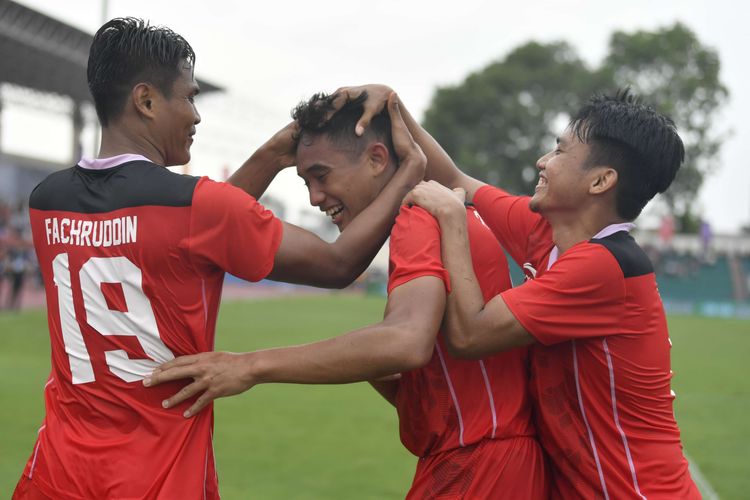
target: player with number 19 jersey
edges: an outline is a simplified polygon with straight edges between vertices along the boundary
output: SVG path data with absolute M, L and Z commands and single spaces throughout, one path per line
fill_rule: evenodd
M 45 285 L 51 343 L 52 370 L 44 388 L 46 415 L 24 474 L 38 490 L 55 499 L 108 498 L 219 498 L 212 446 L 213 411 L 204 411 L 189 420 L 181 415 L 190 403 L 165 411 L 160 402 L 179 390 L 180 383 L 145 389 L 140 381 L 160 364 L 178 356 L 213 350 L 215 325 L 225 270 L 249 281 L 259 281 L 271 271 L 282 233 L 281 222 L 249 195 L 228 184 L 176 174 L 137 155 L 126 155 L 102 160 L 82 160 L 80 165 L 52 174 L 35 189 L 30 198 L 30 213 L 35 247 Z

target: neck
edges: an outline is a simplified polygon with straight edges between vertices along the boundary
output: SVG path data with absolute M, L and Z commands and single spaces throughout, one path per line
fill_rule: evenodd
M 125 154 L 138 154 L 143 156 L 155 164 L 164 166 L 166 162 L 163 154 L 154 142 L 148 137 L 144 135 L 132 132 L 129 128 L 116 125 L 112 125 L 102 129 L 102 140 L 100 149 L 97 158 L 105 158 Z
M 584 241 L 588 241 L 603 229 L 610 225 L 625 222 L 625 220 L 607 210 L 602 210 L 598 208 L 582 213 L 578 212 L 572 216 L 562 217 L 549 216 L 545 215 L 553 230 L 553 241 L 558 248 L 561 254 L 576 244 Z

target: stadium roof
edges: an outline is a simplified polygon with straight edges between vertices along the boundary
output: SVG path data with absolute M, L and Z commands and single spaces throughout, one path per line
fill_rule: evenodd
M 42 91 L 71 97 L 75 102 L 92 101 L 86 79 L 86 71 L 89 49 L 93 39 L 92 35 L 34 10 L 9 0 L 0 0 L 0 82 L 7 82 Z M 223 90 L 223 88 L 198 78 L 202 93 Z

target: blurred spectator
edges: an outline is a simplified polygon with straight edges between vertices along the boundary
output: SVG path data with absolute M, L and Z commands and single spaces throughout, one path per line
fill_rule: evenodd
M 17 210 L 13 210 L 6 202 L 0 202 L 0 309 L 5 308 L 16 310 L 20 308 L 21 295 L 27 274 L 31 271 L 33 266 L 32 249 L 31 243 L 26 236 L 29 231 L 28 217 L 24 203 L 18 203 Z
M 10 289 L 8 293 L 6 301 L 8 310 L 18 310 L 20 307 L 20 299 L 21 293 L 27 272 L 30 266 L 29 251 L 30 250 L 28 242 L 24 241 L 21 230 L 17 227 L 11 226 L 8 232 L 6 248 L 5 269 L 9 279 Z
M 699 231 L 700 238 L 701 242 L 702 254 L 702 258 L 705 263 L 711 260 L 711 245 L 713 238 L 713 234 L 712 229 L 709 223 L 705 220 L 701 220 Z
M 662 249 L 666 249 L 670 247 L 674 234 L 675 230 L 674 219 L 671 214 L 666 214 L 662 219 L 659 231 L 659 235 Z

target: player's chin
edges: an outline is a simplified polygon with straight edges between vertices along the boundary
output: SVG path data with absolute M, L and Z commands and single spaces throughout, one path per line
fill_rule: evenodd
M 539 213 L 540 211 L 541 206 L 541 202 L 540 197 L 536 194 L 530 199 L 529 204 L 529 208 L 532 212 Z
M 176 165 L 180 165 L 181 166 L 186 165 L 190 162 L 191 158 L 191 154 L 188 148 L 184 153 L 179 156 L 178 162 L 174 164 Z

